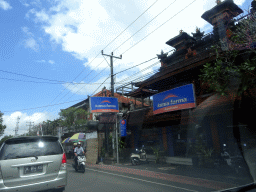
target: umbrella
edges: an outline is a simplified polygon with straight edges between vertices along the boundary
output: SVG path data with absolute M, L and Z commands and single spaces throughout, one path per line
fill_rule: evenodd
M 68 143 L 70 139 L 70 137 L 66 138 L 66 139 L 61 142 L 63 143 Z
M 74 134 L 70 139 L 69 142 L 73 142 L 84 141 L 86 140 L 86 136 L 85 133 L 78 133 Z

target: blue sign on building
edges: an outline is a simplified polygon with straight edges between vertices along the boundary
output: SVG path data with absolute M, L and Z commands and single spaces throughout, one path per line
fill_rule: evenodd
M 196 106 L 195 99 L 194 88 L 193 84 L 190 84 L 179 87 L 160 93 L 153 96 L 153 112 L 154 114 L 158 114 L 173 111 L 191 108 L 193 108 Z
M 120 120 L 120 129 L 121 137 L 127 136 L 126 129 L 126 120 Z
M 118 113 L 119 111 L 118 100 L 117 98 L 107 97 L 90 97 L 90 107 L 91 113 L 97 113 L 114 112 Z

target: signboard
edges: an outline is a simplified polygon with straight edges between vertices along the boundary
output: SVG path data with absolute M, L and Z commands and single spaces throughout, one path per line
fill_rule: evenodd
M 193 84 L 189 84 L 177 88 L 160 93 L 153 96 L 153 112 L 154 114 L 158 114 L 173 111 L 191 108 L 193 108 L 196 106 L 195 101 L 194 88 Z
M 97 138 L 97 131 L 93 131 L 95 132 L 87 133 L 86 134 L 86 140 L 90 139 L 94 139 Z
M 91 113 L 103 113 L 114 112 L 118 113 L 119 111 L 118 100 L 117 98 L 107 97 L 90 97 L 90 107 Z
M 104 113 L 100 115 L 99 116 L 99 123 L 102 124 L 115 124 L 116 122 L 116 114 L 114 113 Z
M 126 129 L 126 120 L 120 120 L 120 131 L 121 137 L 127 136 Z

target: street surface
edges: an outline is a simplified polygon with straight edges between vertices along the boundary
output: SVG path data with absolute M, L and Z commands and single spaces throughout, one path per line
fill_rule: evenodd
M 68 166 L 68 185 L 66 188 L 65 192 L 86 191 L 120 191 L 124 192 L 137 191 L 143 191 L 147 192 L 152 191 L 184 192 L 204 192 L 220 190 L 220 189 L 233 187 L 235 186 L 227 183 L 194 178 L 190 177 L 175 175 L 143 170 L 137 170 L 132 168 L 120 167 L 105 165 L 91 165 L 87 166 L 85 173 L 76 172 L 69 163 Z

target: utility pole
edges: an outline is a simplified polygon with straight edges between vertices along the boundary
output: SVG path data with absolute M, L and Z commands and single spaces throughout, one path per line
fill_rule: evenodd
M 122 59 L 122 55 L 120 55 L 120 57 L 113 56 L 113 52 L 111 52 L 111 55 L 104 54 L 103 51 L 103 49 L 101 52 L 103 56 L 107 56 L 110 57 L 110 61 L 111 77 L 111 96 L 114 97 L 114 81 L 113 66 L 113 58 L 120 59 Z M 114 135 L 115 135 L 114 133 L 115 129 L 113 129 L 112 139 L 112 143 L 113 155 L 114 157 Z M 118 139 L 116 136 L 116 141 L 118 142 Z M 107 135 L 106 137 L 108 137 Z M 117 146 L 118 144 L 117 142 Z M 115 127 L 115 124 L 114 125 Z
M 19 123 L 20 117 L 17 117 L 17 120 L 15 130 L 15 136 L 17 136 L 18 131 L 19 127 Z
M 113 58 L 122 59 L 122 55 L 120 55 L 120 57 L 113 56 L 113 52 L 112 51 L 111 55 L 104 54 L 102 49 L 101 53 L 102 51 L 102 55 L 110 57 L 110 62 L 111 76 L 111 94 L 113 98 L 114 94 L 114 81 L 113 66 Z
M 26 122 L 29 129 L 29 137 L 31 133 L 31 129 L 32 125 L 34 122 L 33 122 L 29 121 L 31 122 Z

